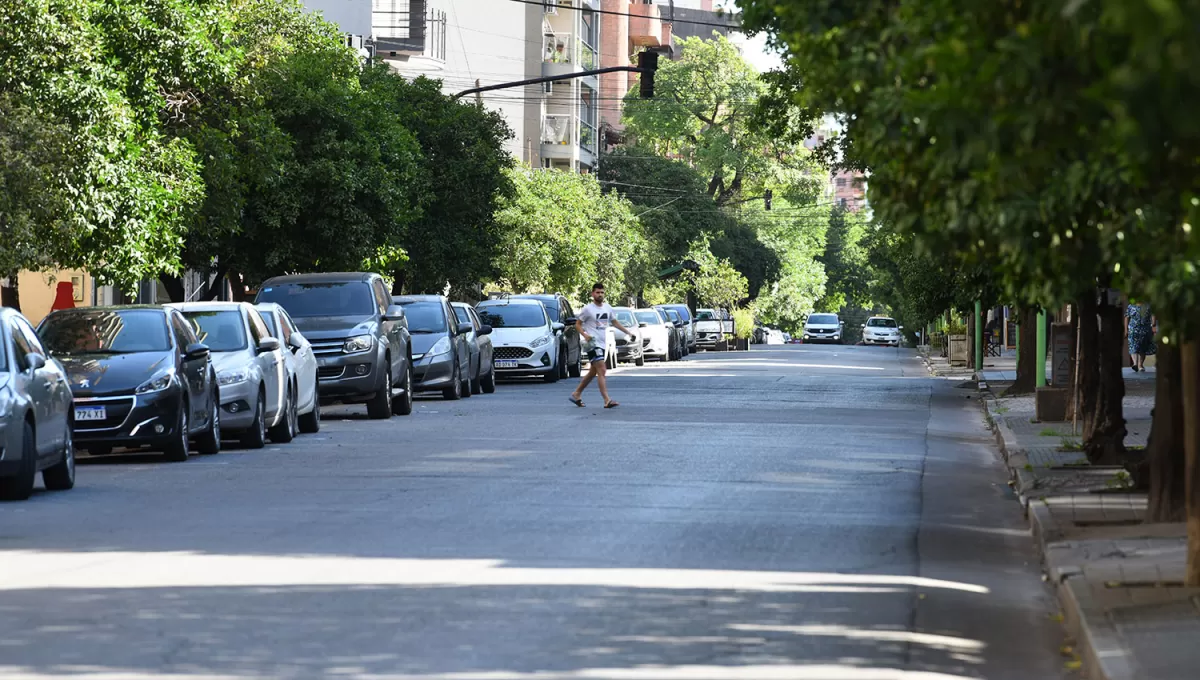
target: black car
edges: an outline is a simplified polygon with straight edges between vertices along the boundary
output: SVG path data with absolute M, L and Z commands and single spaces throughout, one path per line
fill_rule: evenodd
M 371 273 L 324 273 L 275 277 L 263 283 L 257 294 L 256 303 L 274 302 L 283 307 L 312 347 L 318 363 L 319 395 L 323 403 L 366 403 L 369 418 L 385 419 L 393 415 L 409 415 L 412 410 L 413 376 L 409 333 L 403 309 L 393 303 L 381 276 Z
M 191 326 L 178 311 L 156 306 L 127 306 L 79 308 L 54 312 L 42 321 L 37 331 L 49 352 L 65 367 L 73 396 L 74 444 L 94 454 L 110 453 L 114 447 L 147 447 L 163 451 L 168 460 L 187 461 L 190 439 L 195 439 L 199 453 L 214 454 L 220 450 L 219 407 L 218 386 L 208 347 L 198 342 Z
M 582 368 L 582 360 L 580 337 L 575 325 L 576 320 L 570 304 L 564 295 L 557 294 L 524 294 L 510 296 L 514 298 L 535 299 L 542 303 L 546 310 L 552 323 L 561 323 L 565 327 L 558 332 L 560 343 L 559 357 L 565 357 L 565 361 L 560 363 L 559 378 L 574 377 L 580 377 Z
M 459 323 L 447 299 L 439 295 L 409 295 L 392 297 L 394 303 L 404 308 L 411 336 L 413 363 L 413 386 L 417 392 L 441 391 L 446 400 L 455 400 L 471 396 L 470 382 L 472 378 L 468 338 L 473 329 L 469 324 Z

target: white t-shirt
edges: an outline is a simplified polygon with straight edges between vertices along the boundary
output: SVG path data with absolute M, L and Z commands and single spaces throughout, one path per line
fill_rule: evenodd
M 581 323 L 584 332 L 592 337 L 592 342 L 602 347 L 606 340 L 606 333 L 613 317 L 613 308 L 608 304 L 597 305 L 593 302 L 583 307 L 576 317 Z

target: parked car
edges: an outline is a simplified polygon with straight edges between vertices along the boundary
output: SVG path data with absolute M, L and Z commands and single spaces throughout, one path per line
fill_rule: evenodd
M 715 350 L 720 340 L 726 336 L 723 332 L 724 318 L 725 314 L 723 310 L 701 308 L 696 310 L 695 325 L 696 344 L 698 348 L 708 350 Z
M 75 464 L 72 434 L 72 395 L 65 370 L 59 362 L 51 357 L 26 319 L 16 310 L 0 307 L 0 500 L 25 500 L 31 495 L 37 473 L 41 472 L 48 490 L 71 490 L 75 481 Z
M 679 315 L 684 324 L 685 334 L 685 355 L 695 351 L 697 348 L 697 340 L 695 330 L 695 317 L 689 308 L 686 304 L 665 304 L 657 307 L 675 310 Z
M 295 391 L 289 382 L 281 341 L 272 335 L 255 307 L 245 302 L 195 302 L 167 305 L 181 312 L 191 325 L 199 341 L 209 348 L 219 387 L 221 404 L 220 427 L 225 434 L 236 433 L 243 447 L 255 449 L 264 447 L 268 437 L 279 443 L 291 442 L 298 430 Z
M 317 376 L 317 362 L 311 344 L 297 328 L 294 322 L 283 307 L 274 303 L 262 303 L 256 306 L 263 320 L 273 336 L 280 340 L 289 378 L 294 387 L 296 398 L 296 409 L 298 416 L 298 430 L 303 433 L 317 433 L 320 429 L 320 415 L 319 380 Z
M 892 317 L 870 317 L 863 326 L 863 343 L 869 345 L 883 345 L 899 347 L 902 340 L 900 331 L 902 329 Z
M 445 399 L 452 400 L 470 397 L 471 366 L 467 324 L 459 323 L 447 299 L 439 295 L 410 295 L 392 297 L 393 302 L 404 309 L 412 339 L 413 365 L 413 387 L 416 392 L 440 391 Z
M 680 359 L 688 355 L 687 343 L 686 326 L 678 312 L 668 307 L 658 308 L 665 315 L 672 326 L 675 330 L 675 359 Z
M 581 376 L 582 367 L 582 354 L 579 333 L 575 326 L 575 314 L 570 303 L 563 294 L 526 294 L 510 296 L 514 299 L 535 299 L 543 304 L 549 316 L 551 323 L 561 323 L 564 328 L 556 333 L 562 350 L 559 354 L 562 361 L 559 374 L 561 378 Z
M 452 307 L 459 323 L 470 323 L 473 329 L 467 336 L 467 342 L 471 355 L 472 377 L 470 387 L 473 394 L 495 392 L 495 370 L 493 362 L 493 344 L 490 336 L 492 329 L 481 321 L 473 308 L 466 303 L 454 302 Z
M 663 361 L 671 361 L 675 355 L 676 330 L 673 324 L 668 320 L 663 312 L 655 308 L 639 308 L 634 313 L 642 338 L 644 358 L 654 358 Z
M 546 309 L 538 300 L 511 297 L 482 301 L 474 307 L 481 321 L 492 328 L 493 352 L 493 365 L 499 376 L 539 375 L 547 382 L 555 382 L 560 379 L 561 357 L 564 346 L 558 342 L 559 332 L 563 330 L 563 323 L 552 322 Z
M 841 343 L 843 338 L 843 330 L 844 324 L 836 314 L 819 313 L 809 315 L 805 321 L 802 337 L 805 342 L 824 342 Z
M 162 451 L 169 461 L 187 461 L 190 440 L 194 438 L 200 454 L 216 454 L 220 449 L 219 387 L 209 348 L 198 341 L 192 327 L 177 310 L 156 306 L 134 306 L 73 308 L 50 313 L 37 328 L 44 346 L 64 367 L 73 393 L 74 445 L 97 455 L 108 454 L 116 447 L 147 447 Z
M 634 362 L 638 366 L 643 366 L 645 362 L 645 356 L 643 352 L 643 347 L 640 334 L 630 336 L 616 329 L 616 354 L 618 361 Z M 615 307 L 614 312 L 614 317 L 630 330 L 637 329 L 639 325 L 634 314 L 634 310 L 628 307 Z
M 770 345 L 780 345 L 785 344 L 786 341 L 784 333 L 777 329 L 769 328 L 767 331 L 765 344 Z
M 380 275 L 369 273 L 325 273 L 275 277 L 265 282 L 257 294 L 256 303 L 273 302 L 285 308 L 313 349 L 318 362 L 319 398 L 328 403 L 366 404 L 369 417 L 379 419 L 411 414 L 413 376 L 409 333 L 403 309 L 394 303 Z

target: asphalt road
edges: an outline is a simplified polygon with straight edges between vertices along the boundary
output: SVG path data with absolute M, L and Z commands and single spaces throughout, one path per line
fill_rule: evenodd
M 695 355 L 682 362 L 621 369 L 609 381 L 621 408 L 605 411 L 593 386 L 580 410 L 566 401 L 573 383 L 503 383 L 496 393 L 454 402 L 424 397 L 410 417 L 370 422 L 360 409 L 329 409 L 321 433 L 259 451 L 230 451 L 173 465 L 143 455 L 81 463 L 77 489 L 0 507 L 0 676 L 37 678 L 363 678 L 700 680 L 705 679 L 940 680 L 983 677 L 1034 680 L 1063 676 L 1062 631 L 972 392 L 929 377 L 910 349 L 805 346 L 760 347 L 750 352 Z

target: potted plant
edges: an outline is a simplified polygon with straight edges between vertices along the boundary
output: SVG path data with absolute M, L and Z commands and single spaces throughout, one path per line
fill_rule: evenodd
M 955 319 L 948 327 L 947 332 L 948 354 L 949 361 L 951 365 L 967 365 L 969 358 L 967 329 L 964 324 Z
M 743 351 L 749 351 L 749 343 L 754 331 L 754 326 L 755 316 L 753 310 L 745 308 L 740 309 L 735 309 L 732 314 L 734 322 L 735 349 Z

